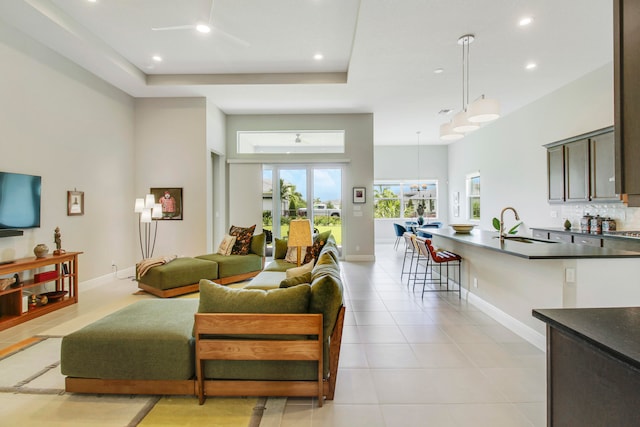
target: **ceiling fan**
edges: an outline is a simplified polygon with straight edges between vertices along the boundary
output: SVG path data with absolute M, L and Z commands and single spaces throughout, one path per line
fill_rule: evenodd
M 156 27 L 150 28 L 154 31 L 163 31 L 186 30 L 192 30 L 194 29 L 202 33 L 208 33 L 212 31 L 216 34 L 218 34 L 245 47 L 249 47 L 250 43 L 231 34 L 217 27 L 213 23 L 214 0 L 211 0 L 211 5 L 209 13 L 209 18 L 207 22 L 199 22 L 192 24 L 178 25 L 174 26 Z

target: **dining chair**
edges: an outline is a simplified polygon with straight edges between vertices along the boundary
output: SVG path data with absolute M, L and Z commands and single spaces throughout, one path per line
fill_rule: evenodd
M 394 250 L 397 250 L 399 243 L 402 239 L 402 237 L 407 231 L 407 229 L 403 226 L 399 224 L 395 223 L 393 224 L 396 237 L 396 240 L 394 246 Z

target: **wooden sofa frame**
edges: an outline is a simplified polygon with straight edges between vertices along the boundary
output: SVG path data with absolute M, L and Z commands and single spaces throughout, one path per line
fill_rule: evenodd
M 200 403 L 204 402 L 205 396 L 263 396 L 318 397 L 319 405 L 323 404 L 323 395 L 328 400 L 334 399 L 344 320 L 345 309 L 343 305 L 338 312 L 335 326 L 330 338 L 329 361 L 329 378 L 323 378 L 322 339 L 322 314 L 258 314 L 200 313 L 196 314 L 196 338 L 201 334 L 221 333 L 230 334 L 294 334 L 317 335 L 319 340 L 277 341 L 249 340 L 223 340 L 199 339 L 201 347 L 196 343 L 197 377 L 189 380 L 120 380 L 65 377 L 65 391 L 76 393 L 109 394 L 188 395 L 198 396 Z M 318 360 L 318 380 L 299 381 L 202 380 L 200 362 L 211 358 L 219 360 Z M 218 344 L 211 343 L 219 340 Z

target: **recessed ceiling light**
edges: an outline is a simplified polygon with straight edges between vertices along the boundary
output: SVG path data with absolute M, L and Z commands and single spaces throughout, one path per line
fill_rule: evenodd
M 437 68 L 433 70 L 433 73 L 438 74 L 445 72 L 443 68 Z
M 531 63 L 527 63 L 525 67 L 528 70 L 532 70 L 536 68 L 537 66 L 537 64 L 533 62 L 529 62 Z
M 87 0 L 88 2 L 93 3 L 97 3 L 97 0 Z
M 519 20 L 519 25 L 521 26 L 525 26 L 530 25 L 533 21 L 533 17 L 527 16 L 528 17 L 524 17 Z
M 198 24 L 197 26 L 196 24 L 196 30 L 199 32 L 204 33 L 208 33 L 212 30 L 211 29 L 208 25 L 202 24 Z
M 162 62 L 163 58 L 162 57 L 158 55 L 154 55 L 153 57 L 152 55 L 152 59 L 156 62 Z
M 324 58 L 323 54 L 319 53 L 316 53 L 313 58 L 318 61 L 324 59 Z

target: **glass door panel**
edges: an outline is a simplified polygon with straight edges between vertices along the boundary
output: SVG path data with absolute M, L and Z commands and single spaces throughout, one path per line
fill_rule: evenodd
M 335 239 L 338 246 L 341 246 L 342 240 L 342 170 L 339 168 L 314 168 L 312 185 L 313 191 L 313 208 L 311 216 L 314 226 L 314 231 L 321 232 L 330 230 Z

